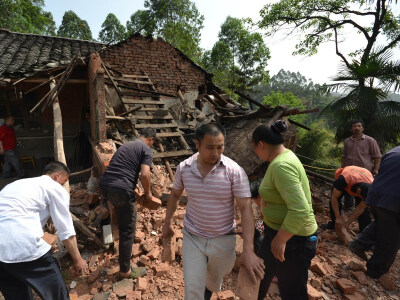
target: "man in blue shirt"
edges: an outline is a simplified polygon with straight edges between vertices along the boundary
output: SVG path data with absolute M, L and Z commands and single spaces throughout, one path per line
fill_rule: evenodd
M 383 156 L 379 172 L 371 186 L 365 204 L 370 205 L 371 213 L 375 216 L 377 229 L 375 249 L 371 258 L 367 263 L 367 275 L 373 278 L 378 278 L 387 290 L 395 287 L 391 282 L 387 274 L 391 266 L 395 259 L 400 246 L 400 146 L 394 148 Z

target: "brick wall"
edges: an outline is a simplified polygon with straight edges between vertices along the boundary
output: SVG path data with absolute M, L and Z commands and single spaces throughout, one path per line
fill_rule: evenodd
M 135 36 L 100 53 L 102 59 L 112 67 L 125 74 L 129 74 L 140 75 L 142 71 L 147 73 L 158 91 L 168 93 L 175 94 L 179 86 L 184 91 L 194 90 L 198 91 L 199 87 L 207 85 L 207 73 L 195 65 L 179 51 L 161 39 L 156 39 L 139 36 Z

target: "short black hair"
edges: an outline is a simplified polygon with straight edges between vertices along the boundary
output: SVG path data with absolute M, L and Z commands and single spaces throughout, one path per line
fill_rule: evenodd
M 63 163 L 58 161 L 53 161 L 46 165 L 43 171 L 43 174 L 52 174 L 58 172 L 64 172 L 70 175 L 70 171 L 68 167 Z
M 13 118 L 15 118 L 11 115 L 6 115 L 5 120 L 7 120 Z
M 276 145 L 283 144 L 284 140 L 282 134 L 283 133 L 287 131 L 288 127 L 287 123 L 285 121 L 281 120 L 276 120 L 272 125 L 268 125 L 264 124 L 259 126 L 253 131 L 252 138 L 252 142 L 256 144 L 261 141 L 268 144 L 272 145 Z
M 216 123 L 206 123 L 208 124 L 203 124 L 197 127 L 195 133 L 195 137 L 199 142 L 203 139 L 206 134 L 213 136 L 217 136 L 222 133 L 224 137 L 226 136 L 226 132 L 225 128 L 221 125 Z
M 361 193 L 360 193 L 363 198 L 366 199 L 369 189 L 371 185 L 372 184 L 368 183 L 362 182 L 363 183 L 359 183 L 357 187 L 361 189 Z
M 261 182 L 257 180 L 258 181 L 252 181 L 250 184 L 251 198 L 253 198 L 253 199 L 258 197 L 259 195 L 259 190 Z
M 156 133 L 155 129 L 154 129 L 150 127 L 145 127 L 147 128 L 143 128 L 140 133 L 140 136 L 144 136 L 146 138 L 152 138 L 156 139 L 157 134 Z
M 365 126 L 364 122 L 360 119 L 358 120 L 352 120 L 350 124 L 350 129 L 353 125 L 354 124 L 361 123 L 363 128 L 365 128 Z

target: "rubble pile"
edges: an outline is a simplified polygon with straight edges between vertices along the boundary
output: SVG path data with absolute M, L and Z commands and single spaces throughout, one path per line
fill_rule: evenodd
M 165 217 L 166 207 L 159 204 L 157 208 L 149 209 L 138 203 L 138 216 L 135 242 L 132 248 L 132 266 L 145 267 L 145 274 L 135 279 L 120 279 L 118 260 L 118 235 L 114 233 L 114 242 L 108 249 L 96 247 L 86 236 L 78 232 L 78 241 L 84 258 L 87 259 L 90 271 L 87 275 L 76 277 L 69 270 L 70 262 L 63 264 L 63 274 L 72 299 L 184 299 L 184 286 L 182 262 L 182 232 L 186 198 L 184 199 L 173 217 L 175 235 L 167 240 L 162 238 L 162 227 Z M 308 285 L 309 299 L 399 299 L 400 275 L 400 258 L 396 259 L 389 275 L 393 282 L 398 285 L 394 291 L 385 290 L 381 283 L 365 275 L 365 263 L 345 247 L 340 241 L 334 231 L 319 230 L 319 243 L 317 253 L 310 268 Z M 71 206 L 71 211 L 83 221 L 91 231 L 101 237 L 100 230 L 93 226 L 93 221 L 102 211 L 98 207 L 104 207 L 100 194 L 97 202 L 88 202 L 90 195 L 84 182 L 71 187 L 71 201 L 76 204 L 86 198 L 83 204 Z M 331 186 L 315 177 L 310 179 L 314 205 L 318 208 L 316 215 L 318 224 L 328 223 L 329 218 L 328 204 Z M 213 294 L 212 300 L 225 299 L 239 299 L 237 288 L 246 289 L 238 281 L 239 264 L 237 263 L 232 271 L 224 280 L 221 292 Z M 171 183 L 164 166 L 156 166 L 158 175 L 153 173 L 153 180 L 152 192 L 157 191 L 164 203 L 167 198 Z M 277 283 L 273 282 L 269 290 L 267 299 L 280 299 Z M 236 250 L 238 259 L 243 248 L 243 239 L 238 234 Z M 103 216 L 99 226 L 110 223 L 106 211 Z M 351 228 L 353 238 L 358 230 L 358 224 L 353 224 Z M 141 189 L 139 185 L 136 191 L 137 196 L 141 196 Z M 240 216 L 238 216 L 238 231 L 240 231 Z

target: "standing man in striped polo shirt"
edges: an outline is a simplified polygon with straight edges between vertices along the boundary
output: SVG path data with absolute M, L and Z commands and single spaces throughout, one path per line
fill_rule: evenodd
M 243 169 L 235 162 L 222 154 L 224 150 L 225 128 L 215 124 L 203 124 L 197 128 L 195 142 L 198 152 L 178 165 L 171 195 L 168 202 L 165 223 L 163 227 L 163 235 L 167 236 L 173 234 L 171 219 L 175 212 L 183 190 L 187 190 L 188 200 L 184 221 L 183 238 L 183 263 L 186 300 L 197 300 L 210 299 L 213 292 L 219 291 L 224 276 L 230 272 L 234 265 L 236 257 L 235 252 L 235 241 L 234 198 L 241 212 L 243 232 L 243 251 L 240 262 L 247 267 L 253 280 L 256 281 L 256 276 L 262 278 L 264 274 L 264 265 L 262 260 L 255 255 L 253 246 L 254 226 L 254 219 L 251 206 L 251 194 L 247 176 Z

